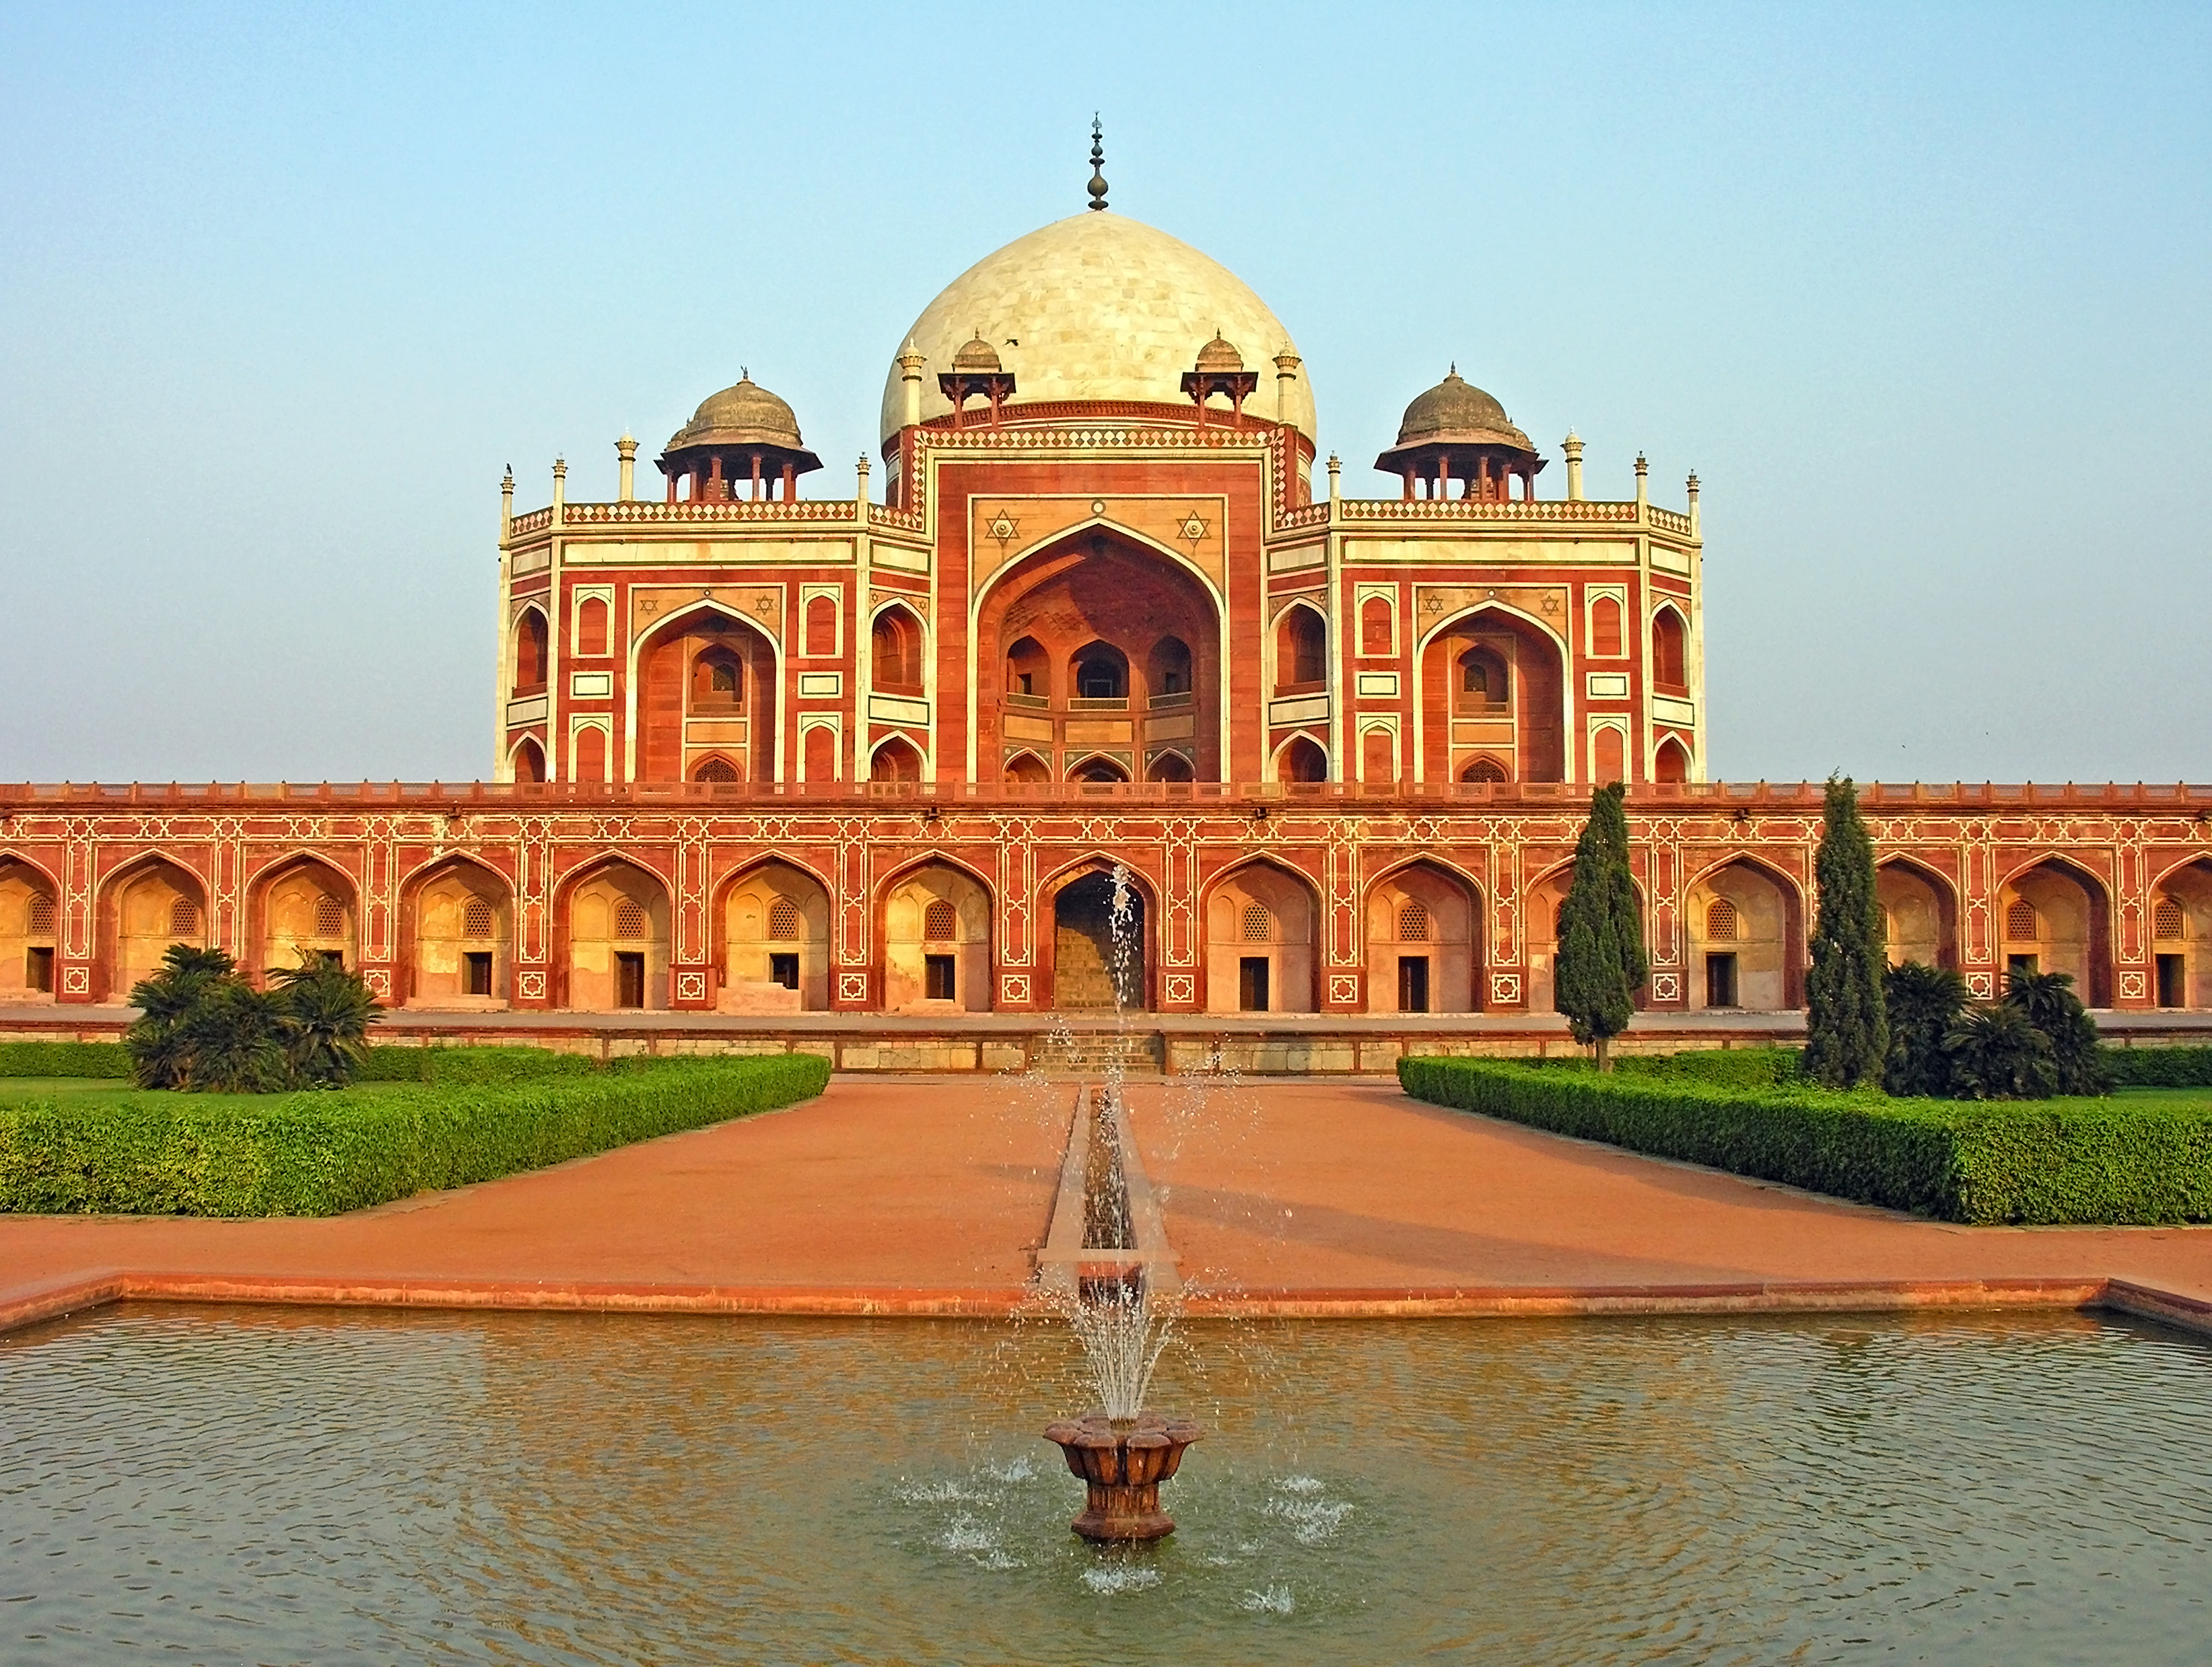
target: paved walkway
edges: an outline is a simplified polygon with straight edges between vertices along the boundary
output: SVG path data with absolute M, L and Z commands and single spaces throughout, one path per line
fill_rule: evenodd
M 108 1270 L 137 1276 L 104 1292 L 827 1312 L 1005 1312 L 1020 1302 L 1048 1227 L 1073 1085 L 1022 1094 L 1012 1083 L 838 1078 L 816 1102 L 523 1176 L 335 1219 L 231 1221 L 0 1216 L 0 1326 L 83 1302 L 68 1291 Z M 2117 1278 L 2212 1305 L 2212 1229 L 1972 1229 L 1917 1221 L 1426 1106 L 1381 1083 L 1270 1082 L 1212 1094 L 1188 1081 L 1134 1089 L 1134 1128 L 1186 1282 L 1261 1309 L 1310 1312 L 1561 1305 L 1686 1306 L 1752 1290 L 1787 1306 L 1954 1282 L 2043 1281 L 2047 1300 Z

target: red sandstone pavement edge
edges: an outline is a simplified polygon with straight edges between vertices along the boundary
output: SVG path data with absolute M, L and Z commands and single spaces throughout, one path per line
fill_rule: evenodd
M 0 1334 L 120 1301 L 402 1307 L 430 1310 L 714 1314 L 762 1317 L 1007 1318 L 1036 1309 L 1034 1294 L 1002 1289 L 852 1288 L 410 1279 L 367 1280 L 101 1270 L 0 1293 Z M 1186 1296 L 1178 1311 L 1188 1318 L 1410 1318 L 1869 1312 L 1949 1309 L 2106 1308 L 2212 1335 L 2212 1302 L 2113 1278 L 1871 1282 L 1789 1282 L 1540 1288 L 1515 1288 L 1301 1291 L 1281 1289 Z

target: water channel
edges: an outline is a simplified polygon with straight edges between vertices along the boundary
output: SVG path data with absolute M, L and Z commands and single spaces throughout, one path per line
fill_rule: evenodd
M 121 1307 L 0 1337 L 0 1658 L 11 1663 L 161 1661 L 525 1663 L 1356 1663 L 2173 1662 L 2202 1658 L 2212 1546 L 2212 1347 L 2149 1325 L 2081 1314 L 1184 1325 L 1160 1365 L 1154 1400 L 1202 1419 L 1208 1438 L 1173 1486 L 1178 1532 L 1152 1549 L 1097 1549 L 1068 1532 L 1083 1488 L 1036 1432 L 1079 1397 L 1074 1344 L 1058 1326 L 151 1307 Z

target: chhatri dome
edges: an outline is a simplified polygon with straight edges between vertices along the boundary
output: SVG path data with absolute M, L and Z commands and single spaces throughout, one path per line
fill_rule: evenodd
M 1160 230 L 1110 211 L 1081 212 L 1030 233 L 985 258 L 951 282 L 925 308 L 908 334 L 927 364 L 922 380 L 923 419 L 946 415 L 953 408 L 937 380 L 981 335 L 1018 385 L 1008 409 L 1035 402 L 1121 401 L 1188 406 L 1182 382 L 1204 350 L 1230 344 L 1268 382 L 1270 361 L 1296 349 L 1280 321 L 1247 285 L 1213 259 Z M 1286 384 L 1285 420 L 1311 439 L 1316 416 L 1310 385 L 1302 373 Z M 882 408 L 882 435 L 887 442 L 899 432 L 904 409 L 901 370 L 895 361 L 887 377 Z M 1262 387 L 1246 408 L 1254 415 L 1273 418 L 1274 394 Z

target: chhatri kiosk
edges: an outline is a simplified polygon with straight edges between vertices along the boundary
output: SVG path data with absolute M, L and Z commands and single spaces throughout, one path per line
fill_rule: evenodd
M 1628 496 L 1591 497 L 1574 435 L 1553 460 L 1455 366 L 1373 444 L 1383 495 L 1348 496 L 1340 459 L 1316 456 L 1316 394 L 1290 331 L 1244 283 L 1195 248 L 1108 209 L 1095 145 L 1091 207 L 990 253 L 932 299 L 889 356 L 878 457 L 859 460 L 848 498 L 804 496 L 823 470 L 790 406 L 748 375 L 704 400 L 638 479 L 636 441 L 620 439 L 613 497 L 571 501 L 556 462 L 549 506 L 519 512 L 505 482 L 499 551 L 495 780 L 464 786 L 0 788 L 0 1002 L 115 1003 L 176 938 L 221 943 L 258 968 L 310 948 L 343 955 L 399 1009 L 902 1013 L 957 1017 L 1111 1006 L 1110 872 L 1124 865 L 1133 948 L 1118 994 L 1160 1015 L 1543 1015 L 1568 861 L 1592 784 L 1625 781 L 1652 956 L 1652 1013 L 1800 1005 L 1819 788 L 1708 782 L 1698 481 L 1677 510 L 1650 502 L 1640 457 Z M 1955 965 L 1987 997 L 2010 964 L 2069 971 L 2097 1007 L 2212 1007 L 2212 792 L 2188 788 L 1911 786 L 1868 789 L 1893 955 Z

